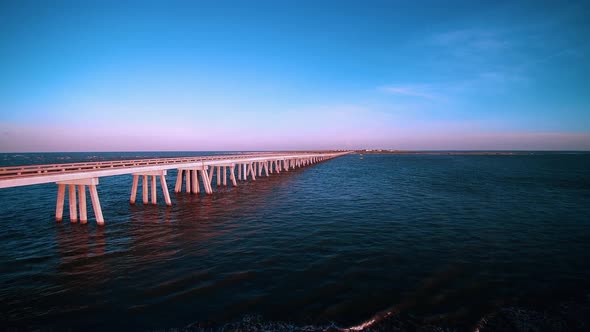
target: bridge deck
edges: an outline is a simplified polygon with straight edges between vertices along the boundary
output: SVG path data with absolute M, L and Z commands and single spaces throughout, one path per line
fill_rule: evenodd
M 186 168 L 225 164 L 247 163 L 251 162 L 318 157 L 331 157 L 344 154 L 349 152 L 265 152 L 261 153 L 217 155 L 174 158 L 160 158 L 89 162 L 18 166 L 8 166 L 0 168 L 0 188 L 20 186 L 82 179 L 92 177 L 99 177 L 128 174 L 140 172 L 156 171 L 180 168 Z

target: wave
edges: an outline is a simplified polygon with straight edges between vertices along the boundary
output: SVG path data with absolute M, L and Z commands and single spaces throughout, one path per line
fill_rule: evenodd
M 535 308 L 514 306 L 502 307 L 492 311 L 474 322 L 456 321 L 456 318 L 440 316 L 434 317 L 430 316 L 422 317 L 392 308 L 379 312 L 369 319 L 359 324 L 345 327 L 332 323 L 324 325 L 302 325 L 281 321 L 272 321 L 263 319 L 261 315 L 245 315 L 238 321 L 219 325 L 211 322 L 196 322 L 184 328 L 191 331 L 224 332 L 250 331 L 255 332 L 269 331 L 284 332 L 354 332 L 358 331 L 369 332 L 394 331 L 447 332 L 515 332 L 548 331 L 560 332 L 571 331 L 588 331 L 590 327 L 590 295 L 581 301 L 560 303 L 546 307 Z

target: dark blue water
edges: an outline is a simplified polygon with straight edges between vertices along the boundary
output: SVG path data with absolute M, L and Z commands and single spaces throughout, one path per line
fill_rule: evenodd
M 284 322 L 290 326 L 329 326 L 348 327 L 366 322 L 379 312 L 387 312 L 425 323 L 470 331 L 485 316 L 508 305 L 549 305 L 590 295 L 590 154 L 537 154 L 508 156 L 408 155 L 349 155 L 293 171 L 260 178 L 229 189 L 220 188 L 211 196 L 173 193 L 175 171 L 168 172 L 173 207 L 158 206 L 128 205 L 132 176 L 102 177 L 98 189 L 107 226 L 96 227 L 91 210 L 88 225 L 70 224 L 66 215 L 62 224 L 54 221 L 56 184 L 0 189 L 0 323 L 4 326 L 87 329 L 126 329 L 181 328 L 189 326 L 219 326 L 253 316 L 266 322 Z M 2 165 L 62 162 L 140 157 L 196 155 L 192 153 L 143 153 L 79 154 L 1 154 Z

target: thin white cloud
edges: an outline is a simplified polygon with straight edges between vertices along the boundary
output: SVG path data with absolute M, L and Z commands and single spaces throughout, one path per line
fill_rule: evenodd
M 427 89 L 415 86 L 383 86 L 378 89 L 386 93 L 404 96 L 413 97 L 431 100 L 438 100 L 437 96 L 427 91 Z
M 454 54 L 461 55 L 466 55 L 470 56 L 476 53 L 481 54 L 488 52 L 500 52 L 505 51 L 511 46 L 504 32 L 500 31 L 485 30 L 479 29 L 460 29 L 434 34 L 430 39 L 431 45 L 448 49 Z

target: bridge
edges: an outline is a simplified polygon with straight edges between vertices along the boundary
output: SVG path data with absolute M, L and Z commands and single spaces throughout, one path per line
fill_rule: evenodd
M 162 158 L 73 163 L 0 167 L 0 188 L 4 188 L 49 183 L 57 183 L 56 221 L 62 221 L 67 188 L 69 207 L 69 218 L 72 223 L 88 223 L 86 186 L 89 192 L 96 221 L 100 225 L 105 225 L 97 188 L 100 177 L 123 175 L 128 174 L 132 176 L 130 204 L 135 204 L 140 180 L 142 191 L 143 205 L 150 204 L 157 205 L 157 181 L 158 177 L 165 204 L 169 206 L 172 204 L 166 180 L 167 170 L 177 169 L 177 175 L 174 189 L 176 193 L 182 192 L 183 182 L 186 193 L 213 193 L 213 182 L 215 178 L 217 187 L 228 186 L 229 181 L 234 188 L 241 181 L 255 181 L 256 177 L 269 176 L 273 173 L 277 173 L 322 162 L 351 152 L 275 152 L 217 155 L 175 158 Z

